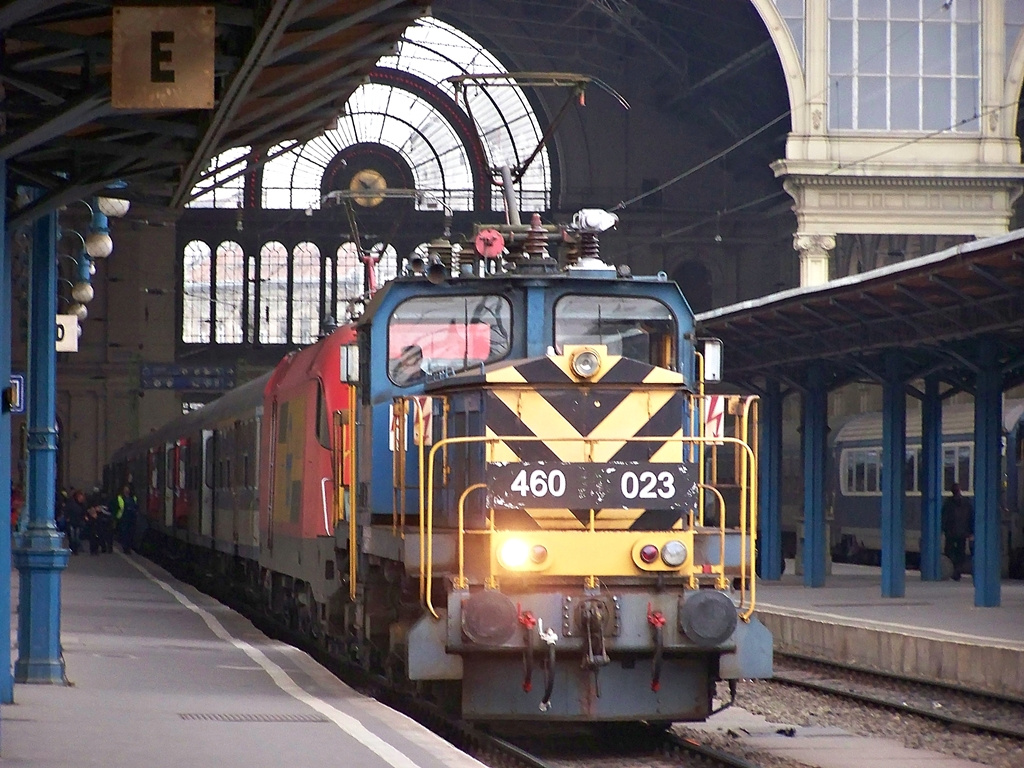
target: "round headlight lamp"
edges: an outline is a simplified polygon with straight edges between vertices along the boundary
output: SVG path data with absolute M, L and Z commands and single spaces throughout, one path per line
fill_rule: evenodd
M 574 374 L 581 378 L 589 378 L 596 374 L 600 367 L 600 359 L 597 353 L 592 350 L 584 350 L 574 355 L 571 360 L 570 366 Z
M 687 548 L 681 541 L 675 540 L 670 540 L 664 544 L 661 550 L 661 556 L 664 563 L 671 567 L 679 567 L 686 561 L 687 555 Z
M 508 539 L 501 544 L 497 553 L 497 557 L 502 566 L 509 570 L 520 568 L 524 566 L 531 555 L 531 548 L 526 542 L 520 539 Z

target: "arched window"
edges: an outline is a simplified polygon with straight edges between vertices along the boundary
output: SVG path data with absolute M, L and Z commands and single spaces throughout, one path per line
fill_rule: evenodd
M 334 317 L 340 323 L 352 319 L 352 301 L 364 297 L 364 266 L 359 256 L 356 246 L 350 242 L 345 242 L 337 250 L 335 262 L 335 283 L 336 293 L 333 298 L 335 308 Z
M 319 296 L 321 280 L 321 255 L 316 243 L 304 242 L 297 245 L 293 251 L 292 270 L 293 274 L 291 298 L 292 314 L 291 341 L 294 343 L 307 344 L 316 340 L 320 335 Z
M 259 341 L 263 344 L 282 344 L 287 342 L 288 280 L 288 251 L 282 243 L 275 241 L 264 243 L 260 251 L 258 297 L 259 316 L 257 320 L 259 331 Z
M 324 174 L 339 155 L 353 146 L 379 145 L 397 154 L 411 173 L 413 186 L 420 196 L 414 198 L 416 208 L 429 211 L 443 205 L 454 210 L 472 210 L 481 193 L 497 211 L 503 209 L 502 191 L 487 179 L 473 179 L 475 150 L 467 145 L 466 130 L 478 137 L 488 169 L 522 166 L 538 146 L 544 133 L 525 93 L 511 81 L 489 81 L 486 86 L 468 84 L 458 92 L 449 78 L 473 74 L 503 74 L 509 70 L 472 37 L 436 18 L 424 18 L 407 28 L 394 54 L 379 59 L 377 77 L 353 91 L 335 129 L 289 150 L 290 142 L 273 147 L 268 154 L 273 157 L 263 167 L 259 203 L 263 208 L 319 209 L 330 190 L 324 188 Z M 242 207 L 244 172 L 250 148 L 244 147 L 225 152 L 213 160 L 205 178 L 192 192 L 197 196 L 190 207 Z M 517 187 L 521 210 L 546 210 L 550 205 L 551 169 L 547 149 L 541 150 L 523 173 Z M 202 191 L 222 179 L 230 179 L 222 190 Z M 491 189 L 474 189 L 482 183 Z
M 211 250 L 208 244 L 199 240 L 193 240 L 186 244 L 183 255 L 183 273 L 182 341 L 186 343 L 209 343 L 211 339 Z
M 242 337 L 244 283 L 243 249 L 236 241 L 224 241 L 218 246 L 216 254 L 216 273 L 215 282 L 216 300 L 214 308 L 215 318 L 214 340 L 219 343 L 241 343 Z
M 370 255 L 376 259 L 375 274 L 378 287 L 389 281 L 394 279 L 398 273 L 398 266 L 399 256 L 394 246 L 390 245 L 385 246 L 383 243 L 377 243 L 370 249 Z

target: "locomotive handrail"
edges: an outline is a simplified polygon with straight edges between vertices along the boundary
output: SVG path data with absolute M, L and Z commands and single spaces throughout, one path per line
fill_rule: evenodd
M 750 557 L 751 563 L 750 596 L 750 605 L 741 618 L 748 622 L 753 613 L 756 600 L 756 551 L 758 524 L 758 505 L 753 503 L 750 509 Z M 745 437 L 749 426 L 751 432 L 751 442 L 756 446 L 759 438 L 758 429 L 758 398 L 749 395 L 745 400 L 739 428 Z M 752 500 L 758 500 L 758 473 L 754 464 L 746 466 L 747 454 L 741 454 L 744 473 L 740 475 L 744 482 L 748 483 Z M 742 605 L 746 584 L 746 570 L 741 568 L 740 581 L 741 586 L 740 597 Z M 746 545 L 747 535 L 741 530 L 741 561 L 745 555 L 743 549 Z M 746 522 L 745 509 L 741 508 L 741 524 Z M 741 505 L 744 500 L 741 494 Z M 752 411 L 754 418 L 750 418 Z
M 425 547 L 425 557 L 421 557 L 421 595 L 429 612 L 436 620 L 441 618 L 432 604 L 433 558 L 434 475 L 433 467 L 439 450 L 456 444 L 484 443 L 491 447 L 500 442 L 580 442 L 588 444 L 610 442 L 678 442 L 682 445 L 735 444 L 750 462 L 750 467 L 756 467 L 756 455 L 750 445 L 741 438 L 726 436 L 712 438 L 692 436 L 671 437 L 661 436 L 645 436 L 586 438 L 578 436 L 474 436 L 446 437 L 432 445 L 425 470 L 421 462 L 421 471 L 426 471 L 426 509 L 420 506 L 420 523 L 421 541 Z M 740 564 L 741 581 L 747 567 L 753 567 L 753 561 L 746 562 L 743 544 L 746 534 L 745 515 L 740 514 L 741 553 Z M 752 589 L 750 604 L 746 613 L 741 616 L 747 621 L 754 611 L 754 593 Z M 721 545 L 724 549 L 724 507 L 720 518 L 721 534 L 723 538 Z M 751 510 L 756 511 L 756 497 L 751 497 Z M 460 526 L 459 535 L 460 540 L 464 533 Z M 721 561 L 724 568 L 724 553 Z
M 477 483 L 466 488 L 460 496 L 458 511 L 458 523 L 459 533 L 457 545 L 458 553 L 458 565 L 459 571 L 458 580 L 456 586 L 459 589 L 465 589 L 468 585 L 465 575 L 465 548 L 463 532 L 464 528 L 464 522 L 465 500 L 472 491 L 485 488 L 487 487 L 486 483 Z
M 720 540 L 719 541 L 719 555 L 721 563 L 725 564 L 726 501 L 718 488 L 709 484 L 701 483 L 698 490 L 710 490 L 716 495 L 720 510 L 719 519 Z M 696 576 L 691 572 L 690 579 L 691 589 L 696 586 Z M 718 576 L 718 587 L 723 588 L 724 572 Z M 741 564 L 743 559 L 741 555 Z

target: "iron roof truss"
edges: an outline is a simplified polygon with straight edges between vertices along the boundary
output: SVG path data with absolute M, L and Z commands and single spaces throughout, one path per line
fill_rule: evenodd
M 112 1 L 13 0 L 0 9 L 0 159 L 7 160 L 11 187 L 25 184 L 41 191 L 34 201 L 10 215 L 12 229 L 73 201 L 89 197 L 122 180 L 129 186 L 114 193 L 174 216 L 206 173 L 211 159 L 234 146 L 251 145 L 256 158 L 283 141 L 312 139 L 332 124 L 342 106 L 380 57 L 396 44 L 405 28 L 428 10 L 427 0 L 285 0 L 262 4 L 258 14 L 247 0 L 216 1 L 215 104 L 212 110 L 116 111 L 110 101 Z

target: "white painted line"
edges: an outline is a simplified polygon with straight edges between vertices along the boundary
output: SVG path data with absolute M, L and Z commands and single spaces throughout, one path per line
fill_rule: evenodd
M 212 614 L 191 602 L 188 598 L 160 579 L 129 557 L 123 557 L 131 565 L 174 597 L 181 605 L 200 616 L 213 633 L 219 638 L 239 649 L 263 669 L 280 689 L 324 716 L 347 734 L 395 768 L 419 768 L 417 763 L 370 731 L 355 718 L 342 712 L 323 700 L 306 692 L 279 666 L 269 659 L 263 652 L 246 642 L 231 635 Z

